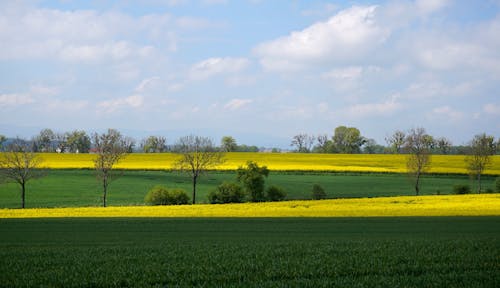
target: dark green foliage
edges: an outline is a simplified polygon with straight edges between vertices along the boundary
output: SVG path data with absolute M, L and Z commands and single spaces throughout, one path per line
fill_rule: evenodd
M 326 194 L 325 190 L 318 184 L 314 184 L 312 188 L 312 199 L 314 200 L 318 200 L 325 199 L 327 195 Z
M 495 191 L 498 193 L 500 193 L 500 177 L 497 177 L 495 180 Z
M 152 205 L 178 205 L 187 204 L 189 201 L 189 197 L 184 190 L 180 189 L 171 189 L 170 192 L 167 188 L 160 186 L 156 186 L 150 190 L 144 199 L 145 203 Z
M 264 189 L 265 185 L 265 177 L 269 176 L 269 171 L 266 166 L 259 167 L 257 163 L 250 161 L 247 162 L 247 167 L 242 167 L 238 168 L 237 173 L 237 180 L 245 187 L 245 191 L 248 195 L 251 202 L 258 202 L 265 201 Z
M 453 193 L 456 194 L 469 194 L 471 193 L 471 189 L 469 185 L 459 184 L 453 186 Z
M 284 189 L 280 187 L 276 186 L 271 186 L 267 188 L 266 193 L 266 197 L 267 201 L 283 201 L 286 197 L 286 193 Z
M 230 182 L 225 182 L 218 186 L 215 191 L 209 192 L 208 199 L 211 204 L 234 203 L 240 203 L 244 202 L 245 198 L 245 194 L 241 186 L 236 183 Z
M 120 219 L 3 219 L 0 223 L 0 286 L 7 287 L 292 287 L 497 287 L 500 282 L 500 250 L 497 245 L 500 234 L 500 217 L 419 217 L 383 218 L 340 218 L 222 219 Z

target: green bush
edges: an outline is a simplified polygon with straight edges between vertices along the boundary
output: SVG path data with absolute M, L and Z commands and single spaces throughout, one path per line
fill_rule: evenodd
M 325 190 L 318 184 L 314 184 L 312 190 L 312 199 L 314 200 L 318 200 L 325 199 L 327 195 L 326 194 Z
M 155 186 L 146 195 L 144 200 L 147 204 L 152 205 L 176 205 L 187 204 L 189 201 L 189 197 L 184 190 L 180 189 L 173 189 L 169 191 L 166 187 L 160 186 Z
M 267 197 L 266 197 L 268 201 L 281 201 L 285 199 L 286 197 L 286 192 L 280 187 L 274 186 L 270 186 L 266 191 Z
M 469 194 L 471 193 L 471 189 L 469 185 L 462 184 L 458 184 L 453 186 L 453 193 L 456 194 Z
M 242 187 L 235 183 L 229 182 L 224 182 L 216 188 L 216 190 L 209 193 L 208 199 L 211 204 L 234 203 L 239 203 L 244 202 L 245 198 L 245 194 Z
M 498 193 L 500 193 L 500 177 L 497 177 L 495 181 L 495 191 Z

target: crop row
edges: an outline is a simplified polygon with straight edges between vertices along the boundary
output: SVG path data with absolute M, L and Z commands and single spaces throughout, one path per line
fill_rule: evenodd
M 217 205 L 201 205 L 157 206 L 153 207 L 145 206 L 117 206 L 104 208 L 98 207 L 54 208 L 28 209 L 0 209 L 0 218 L 35 218 L 58 217 L 366 217 L 411 216 L 500 216 L 500 194 L 484 194 L 480 195 L 465 195 L 427 196 L 408 196 L 350 199 L 339 199 L 315 201 L 293 201 L 262 203 L 225 204 Z
M 243 165 L 250 160 L 266 166 L 271 170 L 278 171 L 318 171 L 341 172 L 364 172 L 387 173 L 406 173 L 406 155 L 380 154 L 329 154 L 269 153 L 235 153 L 226 153 L 225 162 L 214 169 L 219 170 L 234 170 Z M 152 170 L 164 170 L 173 169 L 179 156 L 171 153 L 134 154 L 129 155 L 115 166 L 119 169 Z M 68 154 L 42 153 L 43 166 L 52 169 L 88 169 L 93 168 L 93 160 L 96 155 L 88 154 Z M 434 155 L 429 172 L 439 174 L 467 174 L 463 155 Z M 488 175 L 500 175 L 500 156 L 493 156 L 491 165 L 483 173 Z

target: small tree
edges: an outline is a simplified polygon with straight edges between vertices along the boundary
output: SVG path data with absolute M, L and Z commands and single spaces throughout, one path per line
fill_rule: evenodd
M 77 153 L 88 153 L 90 149 L 91 145 L 91 140 L 90 138 L 85 131 L 74 130 L 74 131 L 66 133 L 65 135 L 66 143 L 66 147 L 70 152 Z
M 238 148 L 237 142 L 236 141 L 233 137 L 229 136 L 223 136 L 221 140 L 221 147 L 222 151 L 227 152 L 235 152 Z
M 431 152 L 430 154 L 431 146 L 431 137 L 427 135 L 424 128 L 418 128 L 416 129 L 411 129 L 406 136 L 405 141 L 403 148 L 406 153 L 408 153 L 407 158 L 407 167 L 408 173 L 414 181 L 414 186 L 416 195 L 419 195 L 420 185 L 420 179 L 422 175 L 429 169 L 431 158 Z
M 312 199 L 314 200 L 318 200 L 325 199 L 327 196 L 325 190 L 318 184 L 314 184 L 312 188 Z
M 312 145 L 314 144 L 315 138 L 314 136 L 311 136 L 307 134 L 298 134 L 293 137 L 291 144 L 291 146 L 296 147 L 295 151 L 301 153 L 309 153 L 311 150 Z
M 404 132 L 397 130 L 392 135 L 385 138 L 386 141 L 392 153 L 401 153 L 403 149 L 402 149 L 405 143 L 406 135 Z
M 269 169 L 265 166 L 259 167 L 258 164 L 252 161 L 247 161 L 247 167 L 242 167 L 238 168 L 237 173 L 237 180 L 243 185 L 245 189 L 247 194 L 249 195 L 250 201 L 255 202 L 265 201 L 264 189 L 265 185 L 265 181 L 264 177 L 267 177 L 269 174 Z
M 472 177 L 475 178 L 478 184 L 477 187 L 477 192 L 480 193 L 481 191 L 481 175 L 486 168 L 491 162 L 491 156 L 495 154 L 496 150 L 496 146 L 494 141 L 494 137 L 484 134 L 476 135 L 469 145 L 469 152 L 465 159 L 467 165 L 467 169 Z
M 112 129 L 108 129 L 107 133 L 100 134 L 94 133 L 92 138 L 93 139 L 97 156 L 94 160 L 94 165 L 96 172 L 98 178 L 102 180 L 103 194 L 103 207 L 106 207 L 107 203 L 107 196 L 108 186 L 111 181 L 115 179 L 120 175 L 113 173 L 113 166 L 125 157 L 127 152 L 127 143 L 123 136 L 116 130 Z
M 244 202 L 245 198 L 245 194 L 241 186 L 236 183 L 228 182 L 224 182 L 217 187 L 215 191 L 209 192 L 208 199 L 211 204 L 235 203 L 240 203 Z
M 192 203 L 195 204 L 196 198 L 196 187 L 198 178 L 209 169 L 214 167 L 224 162 L 224 153 L 217 149 L 210 138 L 190 135 L 190 136 L 181 137 L 175 146 L 174 152 L 180 154 L 180 158 L 177 162 L 175 166 L 182 171 L 189 173 L 192 179 L 193 188 L 192 191 Z
M 0 134 L 0 151 L 4 150 L 3 149 L 3 143 L 7 140 L 5 136 Z
M 161 136 L 149 136 L 148 138 L 143 140 L 141 144 L 141 150 L 145 153 L 161 153 L 166 151 L 166 138 Z
M 266 193 L 266 198 L 268 201 L 272 201 L 274 202 L 279 201 L 283 201 L 286 197 L 286 193 L 284 189 L 280 187 L 276 186 L 271 186 L 267 188 Z
M 35 179 L 44 176 L 45 172 L 39 169 L 42 160 L 37 154 L 33 153 L 30 147 L 18 139 L 12 143 L 8 149 L 9 151 L 0 155 L 0 182 L 13 182 L 19 184 L 21 191 L 21 208 L 25 208 L 26 185 L 31 179 Z

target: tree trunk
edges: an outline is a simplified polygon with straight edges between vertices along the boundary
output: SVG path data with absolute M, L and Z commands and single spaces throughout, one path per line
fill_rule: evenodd
M 21 208 L 25 208 L 25 184 L 24 181 L 21 185 L 21 197 L 22 199 Z
M 478 173 L 477 179 L 478 183 L 478 191 L 477 191 L 479 195 L 481 192 L 481 173 Z
M 103 207 L 106 207 L 107 188 L 107 175 L 104 175 L 103 180 Z
M 199 176 L 195 175 L 193 177 L 193 191 L 192 200 L 192 204 L 195 204 L 196 198 L 196 189 L 197 177 Z
M 417 172 L 416 177 L 415 188 L 416 196 L 420 195 L 419 194 L 419 186 L 420 172 Z

